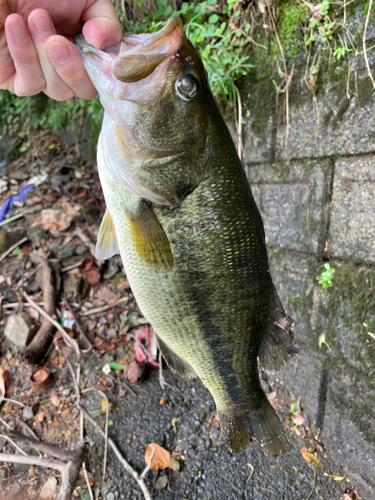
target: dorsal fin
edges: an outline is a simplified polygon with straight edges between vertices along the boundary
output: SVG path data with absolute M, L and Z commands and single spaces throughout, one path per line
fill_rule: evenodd
M 97 242 L 95 252 L 95 257 L 99 260 L 104 260 L 108 259 L 113 256 L 120 253 L 112 217 L 107 209 L 103 217 L 99 230 Z

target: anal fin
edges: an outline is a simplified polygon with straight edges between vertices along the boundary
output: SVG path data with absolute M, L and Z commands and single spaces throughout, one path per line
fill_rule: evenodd
M 281 369 L 284 364 L 289 361 L 290 357 L 298 353 L 298 349 L 294 345 L 294 324 L 293 319 L 285 314 L 283 307 L 275 289 L 273 290 L 273 299 L 271 302 L 271 313 L 268 320 L 265 333 L 258 354 L 260 363 L 263 368 L 268 371 L 275 372 Z
M 97 242 L 95 252 L 95 257 L 99 260 L 104 260 L 108 259 L 113 256 L 120 253 L 112 217 L 107 209 L 103 217 L 99 230 Z
M 174 372 L 178 373 L 181 377 L 189 379 L 189 378 L 193 378 L 197 376 L 196 374 L 190 365 L 184 361 L 177 355 L 168 347 L 167 347 L 165 343 L 158 338 L 159 348 L 169 368 Z
M 173 257 L 168 239 L 158 219 L 148 204 L 142 199 L 136 211 L 130 215 L 130 223 L 132 239 L 136 252 L 140 259 L 153 269 L 158 271 L 165 272 L 173 269 Z

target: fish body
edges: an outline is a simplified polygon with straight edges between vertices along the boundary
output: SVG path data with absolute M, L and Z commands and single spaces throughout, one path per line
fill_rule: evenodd
M 111 53 L 101 53 L 78 41 L 87 70 L 98 90 L 105 109 L 105 115 L 98 147 L 98 168 L 107 208 L 98 236 L 97 255 L 103 259 L 120 252 L 126 273 L 140 309 L 153 327 L 163 356 L 172 370 L 187 378 L 198 376 L 214 397 L 223 433 L 233 451 L 243 451 L 255 436 L 267 455 L 275 456 L 290 449 L 280 423 L 260 386 L 257 363 L 258 355 L 266 368 L 277 370 L 294 352 L 291 321 L 286 317 L 273 285 L 269 268 L 262 221 L 230 134 L 211 94 L 199 55 L 185 37 L 178 18 L 174 18 L 157 34 L 124 38 L 122 46 Z

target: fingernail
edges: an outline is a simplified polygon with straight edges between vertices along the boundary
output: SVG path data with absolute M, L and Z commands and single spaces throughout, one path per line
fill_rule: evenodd
M 70 50 L 65 44 L 59 42 L 55 42 L 48 46 L 48 51 L 51 56 L 51 57 L 55 63 L 63 65 L 68 63 L 72 60 L 72 56 Z
M 40 13 L 34 17 L 34 24 L 36 31 L 40 34 L 50 33 L 51 31 L 55 32 L 54 31 L 51 20 L 48 15 L 44 13 Z
M 19 19 L 16 20 L 13 20 L 13 22 L 11 22 L 9 28 L 13 36 L 19 39 L 24 38 L 26 33 L 25 32 L 25 28 L 21 19 L 21 21 L 21 23 Z

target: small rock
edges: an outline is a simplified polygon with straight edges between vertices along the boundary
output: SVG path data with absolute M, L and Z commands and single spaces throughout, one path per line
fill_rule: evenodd
M 69 258 L 73 256 L 76 248 L 75 245 L 71 244 L 67 244 L 67 245 L 60 246 L 57 252 L 57 255 L 59 259 L 63 260 Z
M 32 418 L 34 418 L 34 413 L 31 406 L 27 406 L 23 408 L 23 410 L 22 415 L 24 420 L 28 420 Z
M 62 396 L 65 397 L 69 396 L 71 392 L 72 391 L 68 388 L 69 389 L 64 389 L 62 392 Z
M 12 342 L 19 347 L 26 347 L 31 339 L 31 323 L 30 319 L 27 314 L 23 313 L 14 314 L 9 317 L 4 331 L 5 336 Z
M 42 489 L 40 493 L 40 498 L 44 499 L 48 499 L 53 498 L 56 492 L 57 484 L 57 480 L 54 476 L 50 476 L 47 480 Z
M 164 475 L 165 476 L 160 476 L 157 480 L 155 485 L 155 489 L 158 490 L 164 489 L 167 485 L 168 483 L 168 477 Z
M 115 329 L 113 328 L 109 328 L 107 332 L 107 336 L 108 338 L 112 338 L 116 337 L 117 333 Z
M 106 496 L 107 500 L 115 500 L 115 496 L 113 492 L 109 492 L 111 493 L 108 493 L 107 498 Z
M 82 245 L 78 245 L 75 250 L 75 254 L 78 255 L 82 255 L 86 253 L 87 251 L 87 250 L 86 246 Z

